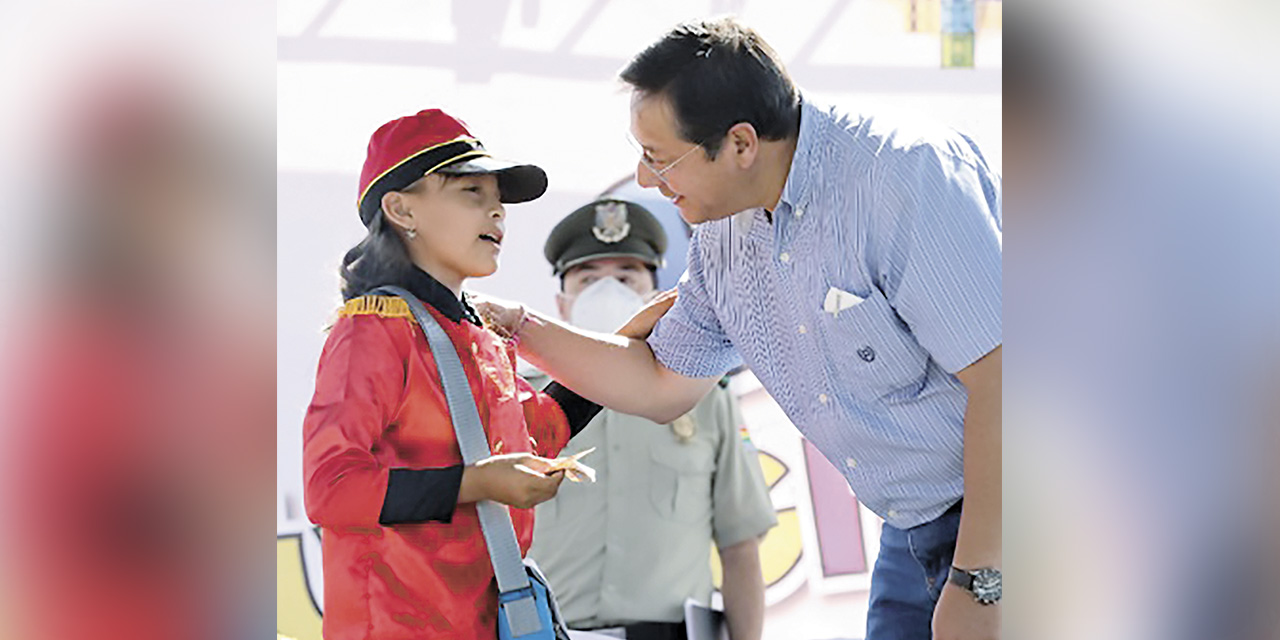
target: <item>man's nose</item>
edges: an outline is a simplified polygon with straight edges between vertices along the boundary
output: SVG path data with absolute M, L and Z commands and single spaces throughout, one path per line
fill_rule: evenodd
M 639 185 L 644 188 L 652 188 L 660 186 L 661 182 L 654 172 L 647 167 L 644 163 L 638 161 L 635 169 L 636 180 Z

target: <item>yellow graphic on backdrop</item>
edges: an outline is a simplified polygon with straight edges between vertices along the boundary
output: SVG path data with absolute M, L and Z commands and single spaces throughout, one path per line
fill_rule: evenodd
M 289 636 L 298 640 L 321 640 L 321 615 L 313 600 L 306 577 L 300 534 L 291 534 L 277 537 L 277 631 L 279 635 Z

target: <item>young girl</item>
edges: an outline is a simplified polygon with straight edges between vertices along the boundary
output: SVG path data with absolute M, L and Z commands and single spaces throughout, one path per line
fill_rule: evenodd
M 361 178 L 358 210 L 369 235 L 343 258 L 344 306 L 328 337 L 318 367 L 315 394 L 304 423 L 304 476 L 307 514 L 322 530 L 324 581 L 324 635 L 327 640 L 413 638 L 496 638 L 497 589 L 474 503 L 488 499 L 508 505 L 522 554 L 530 547 L 534 506 L 554 496 L 564 473 L 547 473 L 549 461 L 599 408 L 556 384 L 538 393 L 516 375 L 513 345 L 483 327 L 462 289 L 465 279 L 493 274 L 504 237 L 505 204 L 537 199 L 546 190 L 546 174 L 538 167 L 493 160 L 460 121 L 436 109 L 385 123 L 373 134 Z M 446 332 L 460 355 L 493 456 L 464 468 L 437 368 L 424 336 L 403 299 L 366 293 L 383 285 L 399 285 L 418 297 Z

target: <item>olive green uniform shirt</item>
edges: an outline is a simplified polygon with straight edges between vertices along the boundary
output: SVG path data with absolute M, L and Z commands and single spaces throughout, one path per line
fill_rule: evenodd
M 669 426 L 604 409 L 561 453 L 564 457 L 596 446 L 582 461 L 598 471 L 596 483 L 562 482 L 557 497 L 538 506 L 531 555 L 545 573 L 570 627 L 599 628 L 634 622 L 677 622 L 683 620 L 683 602 L 690 597 L 708 604 L 713 589 L 710 560 L 712 542 L 722 549 L 764 534 L 777 522 L 755 449 L 746 438 L 738 405 L 727 389 L 718 385 L 689 414 Z M 530 378 L 536 387 L 547 383 L 545 375 Z

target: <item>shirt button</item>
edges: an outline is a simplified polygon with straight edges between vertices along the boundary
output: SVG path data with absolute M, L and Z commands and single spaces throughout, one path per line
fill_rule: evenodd
M 806 326 L 802 324 L 803 325 L 799 325 L 798 329 L 798 333 L 803 334 L 807 333 L 807 328 Z
M 787 263 L 790 261 L 790 257 L 789 253 L 783 252 L 779 257 L 779 258 L 783 263 Z
M 795 214 L 793 214 L 797 217 L 801 217 L 804 213 L 804 209 L 801 207 L 797 207 L 795 210 Z
M 819 400 L 822 404 L 826 404 L 828 402 L 828 398 L 827 394 L 823 393 L 819 394 L 818 398 Z
M 845 459 L 846 467 L 853 469 L 857 467 L 857 463 L 855 459 L 850 457 Z
M 897 516 L 898 512 L 895 510 L 889 510 L 887 513 L 888 517 L 892 518 Z

